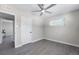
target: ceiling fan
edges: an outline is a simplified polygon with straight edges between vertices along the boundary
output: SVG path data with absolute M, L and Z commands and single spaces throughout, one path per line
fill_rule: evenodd
M 38 6 L 40 9 L 41 10 L 31 11 L 34 12 L 40 12 L 40 16 L 41 16 L 45 13 L 47 13 L 51 14 L 53 12 L 47 11 L 47 10 L 52 7 L 56 5 L 57 4 L 52 4 L 45 8 L 44 9 L 44 4 L 38 4 Z

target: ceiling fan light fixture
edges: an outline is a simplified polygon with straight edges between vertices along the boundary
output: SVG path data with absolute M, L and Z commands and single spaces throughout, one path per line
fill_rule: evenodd
M 44 10 L 40 11 L 43 13 L 46 11 Z
M 33 12 L 41 12 L 40 16 L 47 13 L 52 14 L 52 12 L 48 11 L 47 10 L 57 4 L 52 4 L 45 8 L 44 9 L 44 4 L 38 4 L 38 7 L 42 10 L 38 11 L 37 10 Z

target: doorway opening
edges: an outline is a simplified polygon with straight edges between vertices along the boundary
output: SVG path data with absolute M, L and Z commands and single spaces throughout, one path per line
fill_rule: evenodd
M 15 46 L 15 19 L 14 15 L 9 14 L 1 12 L 0 13 L 0 40 L 1 44 L 0 42 L 0 48 L 14 48 Z

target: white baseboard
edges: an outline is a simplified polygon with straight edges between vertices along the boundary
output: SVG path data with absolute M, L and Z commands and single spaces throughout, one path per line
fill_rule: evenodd
M 79 47 L 79 45 L 73 44 L 66 42 L 56 40 L 47 38 L 44 39 L 49 40 L 51 41 L 60 43 L 69 45 L 77 47 Z
M 23 46 L 24 45 L 31 43 L 32 42 L 26 42 L 28 43 L 24 42 L 23 42 L 19 45 L 15 46 L 15 48 L 18 48 Z
M 40 38 L 32 41 L 30 42 L 32 43 L 42 40 L 44 38 Z
M 42 40 L 44 38 L 40 38 L 35 40 L 25 43 L 27 42 L 21 42 L 23 43 L 14 47 L 16 48 L 20 47 L 26 44 L 32 43 Z
M 15 45 L 15 48 L 18 48 L 22 46 L 22 44 L 18 45 Z
M 47 38 L 43 37 L 45 38 L 40 38 L 36 40 L 34 40 L 30 42 L 29 43 L 33 43 L 44 39 L 49 40 L 51 41 L 60 43 L 69 45 L 77 47 L 79 47 L 79 45 L 73 44 L 66 42 L 56 40 L 48 38 Z M 21 45 L 14 47 L 17 48 L 22 46 L 26 44 L 21 44 Z M 27 44 L 28 44 L 28 43 L 27 43 Z

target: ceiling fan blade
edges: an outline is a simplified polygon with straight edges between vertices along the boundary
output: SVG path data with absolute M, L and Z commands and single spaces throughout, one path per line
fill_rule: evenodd
M 38 5 L 42 11 L 44 9 L 43 6 L 45 5 L 41 4 L 38 4 Z
M 31 11 L 34 12 L 40 12 L 42 10 L 37 10 L 35 11 Z
M 44 9 L 46 10 L 56 5 L 57 4 L 52 4 L 50 5 L 46 8 Z
M 47 13 L 52 14 L 52 12 L 48 11 L 44 11 Z
M 41 12 L 40 16 L 42 16 L 44 14 Z

